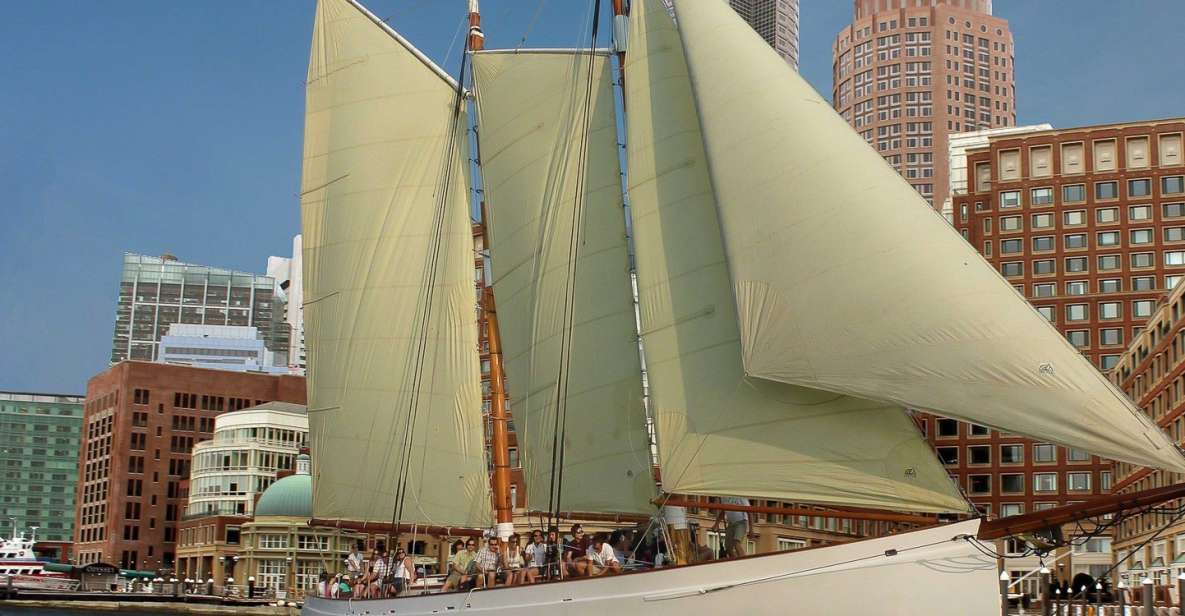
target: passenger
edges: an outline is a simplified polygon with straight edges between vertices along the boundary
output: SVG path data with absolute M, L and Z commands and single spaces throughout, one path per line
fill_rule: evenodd
M 369 580 L 369 586 L 367 594 L 368 598 L 379 598 L 383 597 L 389 569 L 385 551 L 376 551 L 371 563 L 371 574 Z
M 347 568 L 347 582 L 352 588 L 352 593 L 356 596 L 361 596 L 363 588 L 363 579 L 365 568 L 365 564 L 364 559 L 359 549 L 359 545 L 355 544 L 352 548 L 346 560 Z
M 416 570 L 412 559 L 403 549 L 399 549 L 396 553 L 394 562 L 393 596 L 398 596 L 410 590 L 412 585 L 416 579 Z
M 612 546 L 607 540 L 605 533 L 597 533 L 587 551 L 587 557 L 583 564 L 582 574 L 591 577 L 603 575 L 607 573 L 616 574 L 622 572 L 622 563 L 617 559 Z
M 479 550 L 476 555 L 477 588 L 494 588 L 501 563 L 501 555 L 500 542 L 497 537 L 490 537 L 487 542 L 487 546 Z
M 562 548 L 558 529 L 555 525 L 548 528 L 546 543 L 546 567 L 545 576 L 549 579 L 560 579 L 561 561 Z
M 318 576 L 318 582 L 316 590 L 316 596 L 323 598 L 327 598 L 330 596 L 329 587 L 329 580 L 327 572 L 323 571 Z
M 753 526 L 751 520 L 752 513 L 743 511 L 721 511 L 717 513 L 716 524 L 717 526 L 723 517 L 727 522 L 725 534 L 726 540 L 725 548 L 728 557 L 735 558 L 746 556 L 745 539 L 751 536 L 750 530 Z M 750 501 L 743 497 L 724 497 L 719 501 L 723 504 L 750 506 Z
M 547 555 L 549 548 L 548 544 L 544 542 L 544 537 L 543 532 L 539 530 L 534 530 L 531 535 L 532 541 L 525 549 L 525 558 L 527 567 L 525 571 L 525 579 L 526 583 L 536 583 L 540 578 L 546 574 L 547 560 Z
M 512 534 L 503 548 L 500 556 L 502 569 L 505 574 L 505 584 L 511 586 L 524 583 L 526 574 L 525 569 L 525 561 L 520 543 L 520 537 L 516 534 Z
M 586 568 L 587 552 L 589 545 L 589 540 L 580 524 L 574 524 L 571 529 L 571 537 L 565 537 L 563 555 L 563 568 L 565 576 L 581 576 Z
M 477 541 L 471 538 L 465 544 L 465 549 L 457 552 L 450 561 L 448 575 L 442 587 L 442 592 L 446 592 L 460 590 L 474 578 Z
M 616 558 L 625 570 L 630 570 L 639 568 L 639 564 L 635 557 L 635 552 L 631 548 L 631 542 L 630 535 L 627 531 L 621 530 L 615 530 L 610 537 L 609 542 L 614 552 Z
M 349 598 L 353 596 L 353 589 L 347 581 L 339 575 L 338 578 L 339 581 L 335 598 Z

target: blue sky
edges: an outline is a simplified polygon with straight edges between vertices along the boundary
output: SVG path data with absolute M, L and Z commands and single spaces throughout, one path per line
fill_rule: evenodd
M 10 4 L 0 27 L 0 149 L 0 390 L 83 393 L 87 378 L 107 367 L 122 252 L 173 253 L 190 262 L 262 272 L 268 255 L 287 255 L 299 224 L 298 198 L 304 79 L 314 0 L 210 0 L 199 2 L 41 0 Z M 1179 71 L 1185 3 L 1178 0 L 996 0 L 996 13 L 1010 20 L 1017 44 L 1018 109 L 1020 123 L 1050 122 L 1059 127 L 1185 115 L 1185 83 Z M 529 29 L 528 46 L 570 46 L 582 42 L 588 3 L 575 0 L 482 0 L 488 44 L 493 47 L 515 46 Z M 465 0 L 371 0 L 370 6 L 439 62 L 448 56 L 447 70 L 456 71 Z M 851 16 L 848 0 L 802 0 L 802 74 L 822 92 L 830 91 L 830 41 Z

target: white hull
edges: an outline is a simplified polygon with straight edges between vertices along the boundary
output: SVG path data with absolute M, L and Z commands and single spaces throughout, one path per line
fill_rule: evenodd
M 308 598 L 303 609 L 303 616 L 364 615 L 395 614 L 405 616 L 467 611 L 495 614 L 596 616 L 726 614 L 813 614 L 836 616 L 876 614 L 910 616 L 990 616 L 1000 613 L 996 560 L 988 558 L 959 536 L 977 534 L 978 519 L 885 537 L 822 548 L 609 577 L 480 591 L 379 600 L 348 601 Z

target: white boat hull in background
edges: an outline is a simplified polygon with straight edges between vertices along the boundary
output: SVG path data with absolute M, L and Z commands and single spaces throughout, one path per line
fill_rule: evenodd
M 397 614 L 401 616 L 441 614 L 468 611 L 495 614 L 621 616 L 629 615 L 764 614 L 783 616 L 790 614 L 838 616 L 876 614 L 886 616 L 988 616 L 1000 613 L 997 563 L 960 537 L 977 535 L 978 519 L 885 537 L 821 548 L 626 575 L 480 591 L 379 600 L 350 601 L 307 598 L 302 615 L 306 616 Z

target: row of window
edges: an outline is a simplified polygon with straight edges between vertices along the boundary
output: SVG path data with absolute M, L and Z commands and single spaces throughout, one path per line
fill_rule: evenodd
M 1123 246 L 1122 235 L 1118 230 L 1095 232 L 1094 248 L 1115 248 Z M 1064 234 L 1060 248 L 1066 251 L 1085 250 L 1091 248 L 1087 233 Z M 1034 236 L 1030 241 L 1030 252 L 1036 253 L 1053 252 L 1059 249 L 1055 236 Z M 1154 244 L 1154 230 L 1150 228 L 1128 230 L 1128 246 L 1141 246 Z M 1025 250 L 1024 240 L 1020 238 L 999 240 L 999 254 L 1003 256 L 1024 254 Z M 1168 227 L 1161 230 L 1162 241 L 1168 243 L 1185 241 L 1185 227 Z M 992 256 L 993 244 L 992 240 L 984 240 L 984 256 Z
M 965 464 L 970 465 L 991 465 L 993 445 L 968 445 L 966 449 L 966 457 Z M 1003 444 L 999 446 L 999 464 L 1024 464 L 1026 444 Z M 1055 445 L 1044 443 L 1032 444 L 1032 455 L 1034 463 L 1057 463 L 1057 449 Z M 958 465 L 960 461 L 960 447 L 954 446 L 937 446 L 936 450 L 939 458 L 944 465 Z M 1088 452 L 1072 449 L 1067 449 L 1066 459 L 1070 462 L 1089 462 L 1093 459 Z
M 1185 194 L 1185 176 L 1177 175 L 1160 178 L 1160 196 Z M 1119 200 L 1119 183 L 1115 181 L 1094 182 L 1094 197 L 1096 201 Z M 1127 180 L 1127 198 L 1152 197 L 1152 179 L 1148 178 Z M 1086 201 L 1086 184 L 1071 184 L 1062 186 L 1062 203 L 1082 203 Z M 1029 203 L 1033 206 L 1052 205 L 1054 201 L 1054 189 L 1050 187 L 1040 187 L 1029 190 Z M 1005 190 L 998 193 L 999 209 L 1015 209 L 1023 206 L 1021 190 Z M 977 207 L 979 211 L 985 208 Z
M 1092 473 L 1088 471 L 1070 471 L 1065 473 L 1064 490 L 1072 492 L 1086 492 L 1092 490 Z M 1026 475 L 1022 473 L 999 474 L 999 494 L 1026 494 Z M 1059 491 L 1059 472 L 1037 472 L 1032 474 L 1032 492 L 1037 493 Z M 968 475 L 967 488 L 970 495 L 985 495 L 993 493 L 992 475 L 988 474 Z M 1111 471 L 1100 471 L 1099 490 L 1106 491 L 1111 489 L 1112 480 Z
M 1145 269 L 1155 267 L 1154 252 L 1142 252 L 1129 254 L 1129 269 Z M 1096 256 L 1098 272 L 1120 271 L 1122 267 L 1121 254 Z M 1076 274 L 1081 273 L 1089 273 L 1089 257 L 1068 257 L 1064 259 L 1064 272 Z M 1053 275 L 1057 273 L 1056 259 L 1032 260 L 1032 275 L 1037 276 Z M 1007 277 L 1020 277 L 1025 275 L 1025 261 L 1011 261 L 1000 263 L 1000 272 Z M 1163 264 L 1167 267 L 1176 267 L 1185 266 L 1185 251 L 1163 251 Z M 1173 277 L 1173 284 L 1166 284 L 1167 288 L 1172 288 L 1180 277 Z
M 999 229 L 1001 233 L 1007 233 L 1024 231 L 1024 219 L 1022 215 L 999 216 Z M 1062 228 L 1083 226 L 1087 224 L 1087 210 L 1070 210 L 1062 212 Z M 1128 206 L 1128 222 L 1152 221 L 1153 217 L 1152 205 L 1147 204 Z M 1095 209 L 1094 221 L 1100 225 L 1120 223 L 1118 207 L 1107 207 Z M 1039 213 L 1030 215 L 1030 230 L 1054 229 L 1055 224 L 1054 213 Z M 1173 219 L 1185 216 L 1185 203 L 1166 203 L 1161 206 L 1162 219 Z M 1180 241 L 1185 231 L 1180 227 L 1171 227 L 1162 234 L 1165 241 Z M 1151 229 L 1146 229 L 1144 233 L 1133 233 L 1129 240 L 1137 244 L 1151 243 L 1153 237 Z M 983 233 L 990 236 L 993 231 L 994 217 L 985 217 L 982 224 Z M 1107 245 L 1117 245 L 1120 237 L 1104 236 L 1095 240 L 1116 243 Z M 1073 248 L 1086 248 L 1085 237 L 1082 237 Z M 969 232 L 963 230 L 964 236 Z
M 1124 157 L 1121 161 L 1118 140 L 1113 138 L 1093 140 L 1091 152 L 1093 172 L 1119 172 L 1121 162 L 1125 171 L 1143 170 L 1152 167 L 1152 138 L 1147 135 L 1126 137 L 1123 141 Z M 1182 155 L 1182 133 L 1167 133 L 1156 136 L 1159 167 L 1173 167 L 1182 165 L 1185 161 Z M 1060 163 L 1062 175 L 1080 175 L 1086 172 L 1086 154 L 1084 141 L 1060 143 Z M 1028 178 L 1050 177 L 1054 175 L 1054 145 L 1039 145 L 1028 148 Z M 1024 179 L 1021 148 L 998 151 L 998 180 L 1002 182 L 1018 181 Z M 990 192 L 993 172 L 992 162 L 975 163 L 976 193 Z

